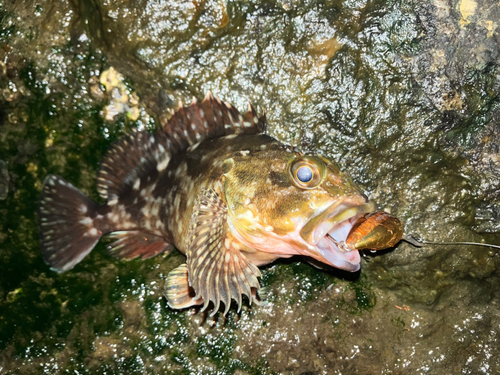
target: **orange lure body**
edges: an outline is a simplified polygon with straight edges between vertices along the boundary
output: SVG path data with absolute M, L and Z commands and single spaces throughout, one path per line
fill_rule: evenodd
M 348 248 L 359 250 L 365 249 L 376 250 L 383 250 L 394 246 L 402 239 L 403 233 L 403 227 L 401 222 L 396 218 L 385 212 L 376 212 L 376 213 L 366 215 L 358 219 L 352 228 L 345 242 Z

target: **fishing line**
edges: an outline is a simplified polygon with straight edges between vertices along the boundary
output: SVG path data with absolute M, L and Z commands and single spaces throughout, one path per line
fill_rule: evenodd
M 467 245 L 478 246 L 489 247 L 493 248 L 500 249 L 500 246 L 498 245 L 470 242 L 438 242 L 422 240 L 423 239 L 418 239 L 415 237 L 411 235 L 403 235 L 402 241 L 403 240 L 411 244 L 416 247 L 421 247 L 425 245 L 425 244 L 442 245 Z

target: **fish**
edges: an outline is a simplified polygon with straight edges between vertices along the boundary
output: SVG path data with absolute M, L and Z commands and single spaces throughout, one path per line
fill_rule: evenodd
M 360 247 L 370 248 L 370 240 L 358 246 L 352 241 L 343 246 L 356 223 L 366 215 L 377 211 L 376 204 L 363 193 L 347 172 L 341 171 L 335 162 L 319 153 L 304 153 L 297 148 L 282 143 L 266 134 L 266 115 L 259 115 L 250 102 L 246 112 L 242 114 L 228 102 L 223 102 L 209 92 L 201 102 L 194 99 L 187 107 L 180 102 L 178 108 L 157 132 L 136 131 L 115 141 L 104 155 L 97 176 L 97 190 L 104 203 L 99 205 L 62 177 L 52 174 L 45 178 L 38 210 L 41 254 L 53 271 L 66 272 L 74 267 L 86 257 L 105 234 L 112 240 L 107 249 L 112 256 L 121 259 L 149 258 L 159 254 L 168 255 L 174 248 L 186 255 L 186 262 L 171 271 L 165 280 L 165 296 L 170 307 L 176 310 L 200 305 L 202 312 L 212 307 L 211 316 L 224 307 L 224 315 L 228 313 L 231 303 L 235 300 L 239 313 L 245 296 L 250 303 L 260 303 L 263 292 L 259 280 L 262 276 L 259 268 L 278 259 L 301 255 L 315 263 L 352 272 L 360 270 Z

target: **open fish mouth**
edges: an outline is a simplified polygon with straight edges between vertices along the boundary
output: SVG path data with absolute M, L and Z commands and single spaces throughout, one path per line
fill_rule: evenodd
M 338 268 L 353 272 L 358 271 L 360 267 L 361 258 L 359 252 L 355 249 L 348 248 L 345 244 L 346 239 L 357 218 L 362 215 L 361 213 L 344 221 L 334 227 L 321 238 L 316 247 L 318 253 L 323 259 L 322 261 Z
M 360 269 L 361 258 L 359 252 L 346 246 L 345 242 L 354 224 L 359 217 L 376 210 L 376 204 L 371 201 L 362 203 L 349 200 L 328 209 L 324 212 L 311 220 L 311 224 L 320 219 L 323 219 L 320 223 L 314 226 L 306 224 L 301 232 L 302 238 L 311 244 L 315 245 L 311 256 L 322 262 L 347 271 L 354 272 Z

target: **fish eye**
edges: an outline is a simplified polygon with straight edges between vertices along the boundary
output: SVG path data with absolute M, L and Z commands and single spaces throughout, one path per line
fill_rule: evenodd
M 304 183 L 310 182 L 313 176 L 313 173 L 310 167 L 308 166 L 302 166 L 298 168 L 296 172 L 297 179 Z
M 290 165 L 289 173 L 291 182 L 296 186 L 303 189 L 312 189 L 318 186 L 322 181 L 325 175 L 326 167 L 324 163 L 318 158 L 311 156 L 304 156 L 293 161 Z

